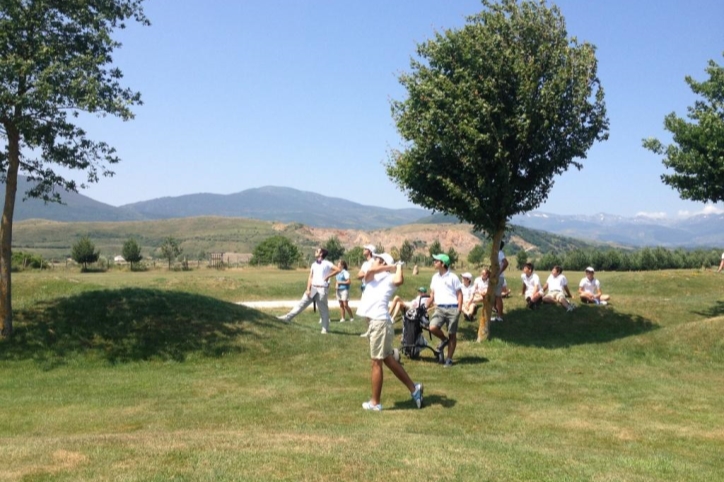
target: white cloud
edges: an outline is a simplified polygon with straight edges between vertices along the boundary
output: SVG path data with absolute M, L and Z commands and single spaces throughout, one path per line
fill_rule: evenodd
M 665 219 L 668 217 L 667 213 L 663 212 L 638 212 L 635 217 L 645 217 L 653 219 Z
M 706 204 L 701 210 L 697 211 L 681 210 L 676 214 L 680 217 L 689 217 L 699 215 L 720 214 L 724 213 L 724 208 L 722 208 L 712 204 Z

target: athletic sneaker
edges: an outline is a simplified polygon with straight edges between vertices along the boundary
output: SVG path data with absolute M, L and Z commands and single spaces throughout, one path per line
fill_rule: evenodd
M 367 331 L 359 335 L 361 337 L 365 337 L 365 338 L 369 337 L 369 331 Z
M 367 401 L 369 402 L 365 402 L 361 405 L 364 410 L 373 411 L 382 411 L 383 408 L 381 404 L 373 405 L 371 402 Z
M 322 334 L 326 334 L 328 333 L 327 330 L 328 329 L 322 328 L 321 333 Z
M 575 309 L 575 305 L 571 303 L 572 304 L 569 304 L 567 308 L 567 312 L 571 312 Z
M 415 385 L 415 389 L 413 393 L 411 395 L 412 398 L 415 402 L 418 409 L 422 408 L 423 400 L 423 386 L 421 383 Z
M 341 318 L 339 321 L 340 323 L 344 323 L 346 321 L 345 318 Z
M 447 359 L 446 359 L 443 366 L 446 368 L 454 366 L 453 365 L 453 360 L 449 358 Z
M 281 316 L 277 316 L 277 320 L 278 319 L 287 323 L 290 321 L 288 317 L 285 315 L 279 315 Z

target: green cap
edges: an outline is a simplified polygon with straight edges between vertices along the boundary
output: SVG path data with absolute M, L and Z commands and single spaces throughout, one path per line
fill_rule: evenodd
M 423 286 L 422 286 L 418 288 L 417 291 L 423 293 L 427 293 L 427 288 Z
M 450 264 L 450 259 L 448 255 L 446 254 L 438 254 L 431 256 L 434 258 L 433 259 L 441 261 L 445 266 L 449 266 Z

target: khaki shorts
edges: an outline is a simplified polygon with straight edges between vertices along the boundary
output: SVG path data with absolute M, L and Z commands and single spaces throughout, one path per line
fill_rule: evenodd
M 370 356 L 371 359 L 381 360 L 393 354 L 394 329 L 392 324 L 386 320 L 371 320 L 369 326 Z
M 338 301 L 348 301 L 349 299 L 349 289 L 346 289 L 342 290 L 337 290 L 336 293 L 336 297 Z
M 560 303 L 565 299 L 565 295 L 563 291 L 552 291 L 545 295 L 543 299 L 549 300 L 553 300 L 556 302 Z
M 448 324 L 448 334 L 455 334 L 458 328 L 459 312 L 457 308 L 441 308 L 437 307 L 434 312 L 430 321 L 430 325 L 436 327 L 441 327 Z

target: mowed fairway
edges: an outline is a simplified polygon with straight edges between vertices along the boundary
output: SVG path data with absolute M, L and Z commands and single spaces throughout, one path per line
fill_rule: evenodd
M 417 411 L 405 388 L 386 370 L 381 413 L 366 413 L 360 406 L 370 395 L 368 341 L 359 337 L 363 323 L 332 323 L 330 335 L 319 335 L 318 315 L 309 311 L 287 326 L 274 318 L 283 311 L 261 312 L 235 304 L 243 300 L 296 299 L 302 294 L 307 272 L 254 269 L 219 271 L 204 269 L 187 272 L 150 271 L 79 274 L 76 270 L 13 274 L 15 338 L 0 342 L 0 480 L 92 481 L 356 480 L 705 481 L 724 480 L 724 276 L 708 271 L 675 271 L 596 274 L 613 298 L 611 307 L 580 307 L 571 314 L 550 305 L 535 311 L 524 310 L 518 272 L 507 276 L 515 297 L 506 300 L 506 321 L 493 325 L 491 342 L 474 343 L 477 325 L 462 321 L 455 367 L 444 369 L 427 354 L 422 360 L 402 360 L 414 381 L 425 383 L 425 407 Z M 411 300 L 418 285 L 429 286 L 431 272 L 424 269 L 418 277 L 408 276 L 399 293 Z M 584 274 L 565 272 L 574 287 Z

